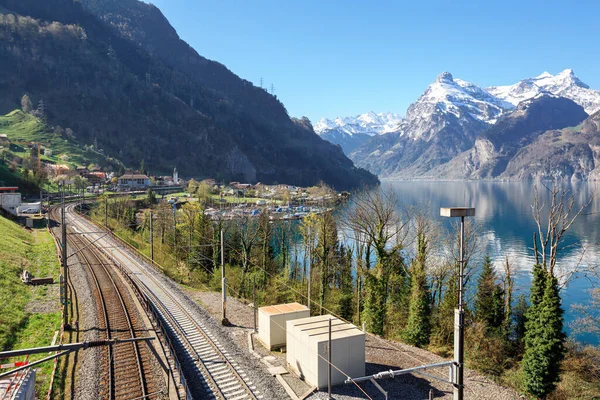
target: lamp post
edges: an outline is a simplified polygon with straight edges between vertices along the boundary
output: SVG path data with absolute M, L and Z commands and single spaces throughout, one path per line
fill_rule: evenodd
M 465 217 L 471 216 L 475 216 L 475 208 L 463 207 L 454 207 L 450 208 L 440 208 L 440 215 L 443 217 L 461 217 L 460 251 L 459 270 L 459 280 L 458 307 L 455 311 L 454 332 L 454 360 L 456 371 L 454 382 L 453 395 L 453 400 L 463 400 L 464 396 L 464 385 L 463 381 L 464 375 L 464 310 L 463 299 L 464 261 L 464 237 L 465 235 L 464 222 Z

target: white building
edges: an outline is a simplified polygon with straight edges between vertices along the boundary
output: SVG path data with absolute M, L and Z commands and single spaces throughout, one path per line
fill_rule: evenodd
M 19 188 L 13 187 L 8 188 L 0 188 L 0 207 L 6 211 L 16 216 L 18 212 L 18 207 L 20 207 L 22 202 L 21 193 L 15 191 Z
M 130 173 L 132 174 L 125 174 L 118 178 L 118 185 L 122 187 L 138 188 L 142 188 L 150 186 L 151 184 L 150 178 L 146 175 L 142 174 L 136 174 Z

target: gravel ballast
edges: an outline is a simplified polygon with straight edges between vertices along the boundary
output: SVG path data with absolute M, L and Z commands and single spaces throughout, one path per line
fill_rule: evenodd
M 442 362 L 448 360 L 422 349 L 368 335 L 366 341 L 366 374 L 371 375 L 383 371 L 396 370 Z M 428 399 L 431 390 L 434 399 L 452 399 L 452 385 L 419 374 L 407 374 L 391 379 L 383 379 L 376 381 L 388 394 L 388 399 Z M 524 398 L 515 391 L 501 386 L 474 371 L 465 369 L 465 399 L 511 400 Z M 253 328 L 253 316 L 251 306 L 229 296 L 227 307 L 229 319 L 233 326 L 225 329 L 230 330 L 240 348 L 249 353 L 246 336 L 234 332 L 241 330 L 245 332 Z M 348 400 L 371 398 L 375 400 L 384 399 L 384 395 L 370 382 L 361 382 L 360 386 L 362 391 L 354 384 L 339 385 L 332 388 L 332 395 L 335 399 Z M 185 292 L 216 318 L 220 317 L 221 309 L 221 293 L 194 290 L 188 288 Z M 276 366 L 286 366 L 285 353 L 277 351 L 269 352 L 256 340 L 254 340 L 255 351 L 262 357 L 269 357 L 269 364 Z M 311 387 L 293 374 L 284 374 L 284 378 L 299 398 Z M 448 371 L 446 367 L 435 370 L 428 370 L 427 373 L 443 378 L 448 379 Z M 306 398 L 313 400 L 318 399 L 327 399 L 327 392 L 319 391 Z M 268 366 L 259 362 L 259 367 L 266 371 Z

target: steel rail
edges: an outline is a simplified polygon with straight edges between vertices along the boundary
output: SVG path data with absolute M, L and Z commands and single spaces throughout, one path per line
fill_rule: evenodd
M 116 250 L 122 256 L 138 266 L 139 270 L 160 289 L 162 293 L 169 299 L 194 327 L 196 332 L 200 333 L 206 342 L 210 345 L 214 352 L 222 361 L 251 399 L 259 399 L 254 392 L 223 353 L 209 336 L 202 326 L 200 326 L 196 320 L 179 302 L 168 290 L 165 290 L 164 285 L 148 272 L 141 262 L 135 259 L 121 248 L 117 246 Z M 154 304 L 162 310 L 163 318 L 168 318 L 171 326 L 181 334 L 177 336 L 185 342 L 188 354 L 197 356 L 198 365 L 204 373 L 202 375 L 210 381 L 214 394 L 220 398 L 226 399 L 227 395 L 223 392 L 193 345 L 189 341 L 184 332 L 177 319 L 166 306 L 149 287 L 134 274 L 128 274 L 129 277 L 138 281 L 140 285 L 146 288 L 146 295 L 151 299 Z M 133 249 L 135 255 L 140 254 L 132 246 L 116 237 L 109 231 L 110 238 Z M 86 224 L 92 224 L 95 229 L 100 229 L 85 216 L 81 216 Z M 113 258 L 113 262 L 120 264 L 111 253 L 105 252 L 109 256 Z M 72 206 L 70 206 L 68 211 L 72 211 Z M 100 249 L 105 250 L 101 246 Z
M 90 248 L 85 247 L 83 248 L 79 245 L 74 245 L 81 250 L 85 249 L 87 251 L 81 251 L 81 257 L 88 268 L 95 282 L 103 311 L 106 326 L 105 327 L 107 339 L 113 339 L 112 325 L 109 316 L 107 308 L 107 302 L 104 291 L 101 286 L 96 272 L 92 266 L 90 259 L 86 253 L 93 255 L 105 273 L 111 283 L 126 320 L 129 332 L 133 339 L 135 336 L 135 331 L 131 317 L 122 295 L 114 279 L 98 255 Z M 111 399 L 116 398 L 116 392 L 117 386 L 115 376 L 115 364 L 114 352 L 111 345 L 108 349 L 109 360 L 108 358 L 109 372 L 109 394 Z M 140 349 L 138 343 L 133 342 L 133 345 L 140 384 L 140 388 L 143 396 L 147 396 L 147 385 L 142 364 Z M 77 243 L 84 244 L 82 239 L 78 237 L 75 241 L 71 235 L 71 243 Z

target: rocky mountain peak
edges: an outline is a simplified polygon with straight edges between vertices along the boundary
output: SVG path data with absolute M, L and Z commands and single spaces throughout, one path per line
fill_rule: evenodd
M 499 98 L 515 105 L 521 102 L 535 97 L 541 93 L 548 93 L 557 96 L 568 98 L 583 106 L 586 112 L 590 114 L 600 109 L 600 91 L 590 89 L 588 85 L 583 82 L 577 77 L 572 69 L 566 69 L 555 75 L 545 72 L 534 78 L 528 78 L 520 81 L 512 85 L 504 86 L 496 86 L 485 89 L 491 94 Z
M 449 72 L 443 72 L 436 77 L 436 82 L 445 83 L 453 83 L 454 80 L 452 74 Z

